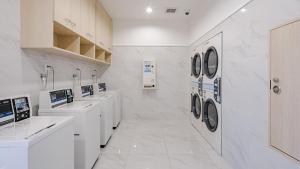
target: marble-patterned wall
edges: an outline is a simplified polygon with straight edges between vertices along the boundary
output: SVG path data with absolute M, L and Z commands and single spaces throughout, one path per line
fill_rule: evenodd
M 31 50 L 22 50 L 20 47 L 20 0 L 1 0 L 0 3 L 0 58 L 0 97 L 5 97 L 11 95 L 30 94 L 33 106 L 36 112 L 38 101 L 38 97 L 41 85 L 40 73 L 44 73 L 44 65 L 47 64 L 54 66 L 55 70 L 55 81 L 56 87 L 72 87 L 72 75 L 77 67 L 82 70 L 82 79 L 86 82 L 90 82 L 92 70 L 97 69 L 99 78 L 105 67 L 89 63 L 60 56 L 53 55 L 42 52 L 38 52 Z M 49 87 L 52 87 L 50 82 Z M 51 75 L 49 80 L 51 81 Z
M 140 119 L 168 120 L 175 119 L 187 119 L 186 113 L 188 112 L 189 98 L 189 94 L 188 90 L 189 86 L 188 80 L 189 76 L 189 65 L 190 61 L 186 59 L 188 47 L 155 47 L 115 46 L 113 49 L 113 64 L 102 76 L 101 81 L 105 82 L 112 88 L 118 88 L 122 90 L 123 98 L 123 115 L 125 120 Z M 157 69 L 157 74 L 158 90 L 142 90 L 142 64 L 143 58 L 148 58 L 148 57 L 156 59 Z
M 269 44 L 270 30 L 280 25 L 296 19 L 300 18 L 300 0 L 255 0 L 244 7 L 248 10 L 243 13 L 239 11 L 213 30 L 209 32 L 196 43 L 192 46 L 199 44 L 215 34 L 222 31 L 224 36 L 223 47 L 223 110 L 222 114 L 223 120 L 223 157 L 232 165 L 234 169 L 300 169 L 300 163 L 294 160 L 269 146 L 269 119 L 268 108 L 269 78 L 268 74 Z

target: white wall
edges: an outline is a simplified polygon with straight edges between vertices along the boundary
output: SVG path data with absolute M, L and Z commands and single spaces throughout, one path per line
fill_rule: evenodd
M 187 120 L 186 112 L 188 112 L 190 93 L 188 92 L 189 86 L 189 62 L 186 58 L 188 51 L 188 47 L 166 47 L 158 46 L 154 47 L 144 46 L 140 47 L 132 46 L 127 46 L 121 47 L 116 45 L 113 49 L 113 64 L 104 74 L 101 79 L 101 81 L 106 82 L 112 88 L 116 88 L 121 89 L 123 97 L 123 116 L 125 120 L 133 120 L 137 119 L 152 120 Z M 144 90 L 142 83 L 142 62 L 144 58 L 150 58 L 156 58 L 157 68 L 157 75 L 158 89 L 154 90 Z
M 192 15 L 194 16 L 190 23 L 190 31 L 189 29 L 190 35 L 190 42 L 192 43 L 194 42 L 210 30 L 212 29 L 223 21 L 237 10 L 239 9 L 251 0 L 215 0 L 218 2 L 214 2 L 205 13 L 201 12 L 201 16 L 197 18 L 197 15 Z
M 221 31 L 223 32 L 223 58 L 222 93 L 223 97 L 222 112 L 222 133 L 223 157 L 232 165 L 234 169 L 300 169 L 299 162 L 276 150 L 269 145 L 269 115 L 268 111 L 269 99 L 269 78 L 268 73 L 269 61 L 269 48 L 270 30 L 278 26 L 293 20 L 300 18 L 300 0 L 254 0 L 244 8 L 248 10 L 243 13 L 239 11 L 230 17 L 224 22 L 206 34 L 196 43 L 192 46 L 191 51 L 196 45 L 200 44 Z
M 113 43 L 114 46 L 187 46 L 189 39 L 189 27 L 188 23 L 175 21 L 153 20 L 114 20 Z

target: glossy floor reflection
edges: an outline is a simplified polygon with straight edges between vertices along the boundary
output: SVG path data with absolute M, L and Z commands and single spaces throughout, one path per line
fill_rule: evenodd
M 187 120 L 160 121 L 154 120 L 138 120 L 134 121 L 124 121 L 115 132 L 112 138 L 106 148 L 102 150 L 102 155 L 93 169 L 230 169 L 224 162 L 211 148 L 196 131 Z

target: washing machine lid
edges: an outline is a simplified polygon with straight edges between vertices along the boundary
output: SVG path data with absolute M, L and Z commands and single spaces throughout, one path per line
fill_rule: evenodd
M 204 62 L 203 60 L 204 68 L 204 73 L 207 77 L 211 79 L 212 78 L 215 76 L 218 70 L 218 61 L 219 63 L 218 58 L 219 60 L 217 51 L 215 47 L 212 46 L 208 48 L 204 56 Z
M 101 94 L 97 94 L 89 96 L 78 98 L 79 101 L 98 101 L 105 100 L 109 99 L 113 96 L 112 93 L 106 93 L 102 95 Z
M 1 143 L 0 147 L 3 146 L 12 144 L 18 141 L 24 142 L 28 142 L 31 139 L 47 133 L 49 134 L 50 130 L 53 130 L 61 127 L 65 125 L 64 124 L 73 119 L 73 117 L 57 117 L 53 116 L 49 117 L 43 116 L 34 116 L 30 118 L 19 122 L 18 123 L 14 123 L 4 126 L 0 128 L 0 143 Z
M 66 104 L 53 108 L 43 109 L 39 109 L 39 113 L 41 113 L 48 112 L 46 113 L 54 112 L 58 112 L 73 113 L 84 112 L 88 111 L 95 106 L 99 104 L 99 102 L 95 101 L 74 101 L 74 102 Z
M 192 107 L 191 110 L 193 114 L 196 119 L 200 119 L 201 114 L 202 110 L 202 104 L 200 96 L 197 94 L 193 94 L 191 98 L 192 100 L 191 99 L 192 103 Z
M 193 56 L 192 61 L 192 75 L 197 78 L 201 75 L 202 63 L 201 59 L 201 55 L 198 53 L 197 53 Z
M 205 101 L 203 108 L 203 113 L 204 123 L 205 121 L 207 128 L 210 130 L 208 131 L 215 132 L 217 130 L 218 126 L 219 117 L 218 116 L 218 111 L 216 106 L 213 100 L 211 99 L 209 99 Z

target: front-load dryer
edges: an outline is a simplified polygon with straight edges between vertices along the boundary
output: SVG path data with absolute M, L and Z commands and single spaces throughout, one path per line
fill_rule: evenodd
M 99 103 L 100 105 L 99 111 L 101 111 L 101 131 L 100 129 L 101 136 L 100 142 L 101 144 L 102 149 L 106 146 L 110 139 L 113 133 L 113 123 L 114 99 L 112 94 L 111 93 L 107 93 L 103 95 L 94 94 L 94 92 L 90 92 L 89 90 L 93 90 L 93 86 L 91 85 L 87 85 L 85 86 L 77 87 L 77 89 L 75 89 L 75 100 L 80 101 L 95 101 Z
M 39 116 L 73 116 L 75 124 L 74 126 L 75 148 L 75 169 L 91 169 L 97 160 L 99 156 L 100 152 L 100 114 L 99 110 L 101 107 L 99 102 L 93 101 L 75 101 L 68 103 L 67 98 L 67 93 L 73 93 L 66 90 L 72 90 L 70 89 L 62 89 L 64 90 L 40 91 L 39 105 L 40 107 L 38 112 Z
M 202 102 L 202 98 L 199 94 L 198 92 L 192 92 L 191 95 L 191 107 L 190 120 L 192 124 L 193 127 L 200 132 L 202 129 L 202 108 L 203 104 Z
M 203 75 L 202 68 L 202 52 L 201 47 L 197 47 L 192 51 L 191 64 L 191 79 L 192 91 L 197 90 L 199 86 L 199 80 L 203 79 L 202 78 L 202 73 Z
M 222 42 L 222 33 L 220 33 L 215 36 L 207 41 L 206 41 L 204 49 L 205 53 L 203 55 L 203 74 L 204 72 L 203 81 L 203 121 L 207 129 L 201 132 L 203 136 L 207 141 L 215 150 L 217 153 L 222 154 L 222 97 L 221 93 L 222 85 Z
M 222 57 L 223 53 L 222 48 L 222 40 L 223 38 L 222 33 L 220 33 L 206 41 L 203 50 L 204 51 L 203 56 L 203 75 L 204 73 L 203 80 L 203 90 L 210 92 L 214 92 L 215 88 L 218 83 L 221 83 L 222 73 Z M 220 97 L 216 99 L 219 101 L 217 102 L 221 102 L 221 97 Z M 222 94 L 220 93 L 214 93 L 217 94 Z M 221 85 L 220 88 L 221 90 Z
M 0 114 L 14 114 L 18 117 L 28 117 L 28 118 L 7 124 L 0 127 L 0 168 L 15 169 L 74 169 L 74 147 L 73 124 L 73 117 L 47 117 L 27 116 L 27 114 L 32 111 L 29 96 L 19 96 L 14 98 L 1 100 L 0 103 Z

